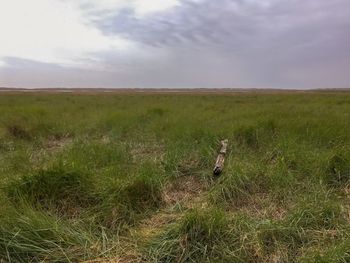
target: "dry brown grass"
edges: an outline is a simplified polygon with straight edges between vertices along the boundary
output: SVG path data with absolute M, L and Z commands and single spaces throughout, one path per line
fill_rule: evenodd
M 166 204 L 170 205 L 174 205 L 180 203 L 186 206 L 191 202 L 192 202 L 197 198 L 205 191 L 206 187 L 203 181 L 199 178 L 195 176 L 184 176 L 179 178 L 178 178 L 171 182 L 166 185 L 163 194 L 163 198 Z

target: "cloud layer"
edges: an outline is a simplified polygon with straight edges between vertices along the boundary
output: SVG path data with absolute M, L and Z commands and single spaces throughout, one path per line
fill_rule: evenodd
M 20 13 L 14 17 L 12 25 L 0 28 L 8 42 L 0 50 L 0 86 L 55 87 L 59 86 L 74 87 L 210 87 L 242 87 L 301 88 L 350 87 L 350 2 L 346 0 L 219 0 L 215 1 L 207 0 L 151 0 L 118 1 L 105 0 L 91 4 L 91 1 L 82 0 L 76 1 L 74 5 L 67 1 L 49 0 L 38 0 L 39 5 L 26 15 L 15 8 L 17 0 L 13 0 L 11 12 L 4 11 L 10 18 L 16 10 Z M 45 10 L 51 10 L 48 15 L 40 16 Z M 60 10 L 67 12 L 62 19 Z

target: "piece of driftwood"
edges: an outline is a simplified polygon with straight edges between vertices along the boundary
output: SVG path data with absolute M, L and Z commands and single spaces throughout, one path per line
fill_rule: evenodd
M 228 140 L 226 139 L 221 141 L 221 148 L 218 155 L 215 165 L 214 170 L 213 168 L 213 173 L 215 176 L 219 176 L 222 173 L 224 166 L 225 157 L 227 153 Z

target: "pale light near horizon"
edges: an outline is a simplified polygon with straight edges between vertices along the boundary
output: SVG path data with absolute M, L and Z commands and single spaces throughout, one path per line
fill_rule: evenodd
M 44 0 L 27 1 L 19 0 L 0 1 L 0 30 L 1 34 L 0 57 L 0 66 L 6 66 L 5 57 L 15 57 L 47 63 L 52 63 L 64 66 L 71 66 L 83 68 L 89 67 L 91 62 L 95 67 L 99 58 L 92 56 L 96 52 L 116 50 L 124 51 L 134 47 L 133 42 L 114 35 L 105 35 L 95 27 L 91 25 L 86 15 L 82 6 L 89 4 L 85 11 L 107 10 L 114 10 L 128 7 L 133 8 L 138 15 L 142 16 L 169 8 L 175 6 L 178 1 L 172 0 L 155 1 L 153 0 L 138 0 L 134 1 L 120 0 L 102 0 L 94 3 L 84 0 L 74 1 Z

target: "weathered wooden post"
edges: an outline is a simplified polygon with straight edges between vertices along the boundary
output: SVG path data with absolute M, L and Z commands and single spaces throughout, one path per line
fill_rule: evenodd
M 224 166 L 225 157 L 227 152 L 228 140 L 226 139 L 221 141 L 221 148 L 218 155 L 215 165 L 214 170 L 213 168 L 213 173 L 215 176 L 219 176 L 222 173 Z

